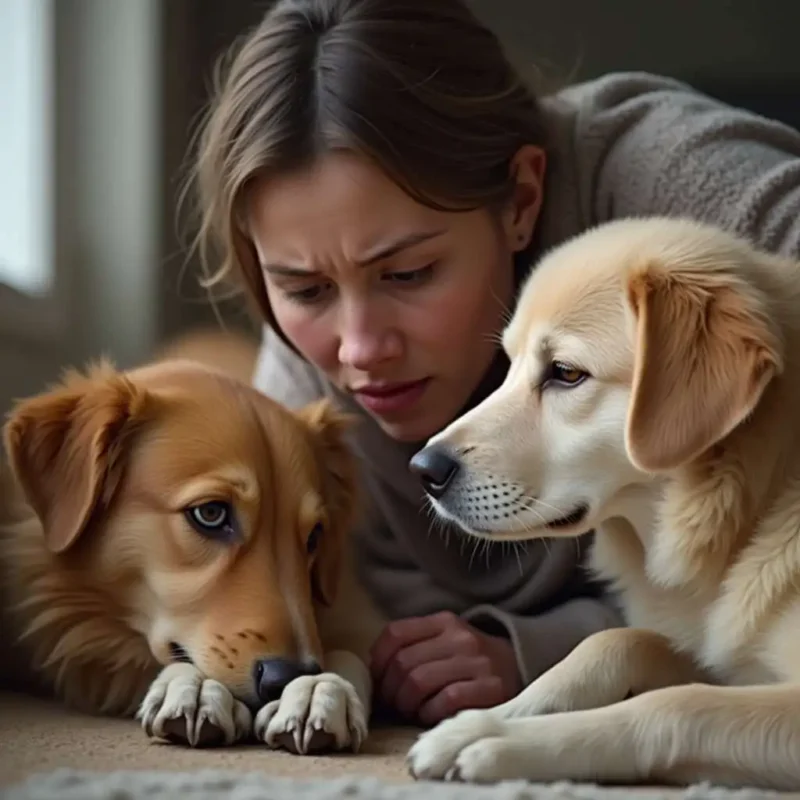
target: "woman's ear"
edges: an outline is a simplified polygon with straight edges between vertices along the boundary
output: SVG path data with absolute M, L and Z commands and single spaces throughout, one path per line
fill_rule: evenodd
M 510 176 L 514 183 L 513 191 L 503 210 L 502 223 L 507 245 L 512 252 L 518 252 L 526 249 L 530 243 L 540 211 L 543 199 L 544 178 L 546 167 L 546 155 L 542 148 L 532 145 L 524 145 L 516 153 L 510 164 Z

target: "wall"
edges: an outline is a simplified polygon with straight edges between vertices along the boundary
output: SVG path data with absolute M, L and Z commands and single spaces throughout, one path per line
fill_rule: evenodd
M 669 3 L 639 0 L 563 0 L 548 2 L 528 0 L 470 0 L 470 6 L 500 34 L 518 62 L 539 68 L 556 81 L 565 76 L 586 79 L 614 70 L 645 70 L 678 77 L 723 99 L 800 124 L 800 61 L 796 54 L 796 34 L 800 20 L 800 7 L 792 0 L 673 0 Z
M 0 404 L 5 410 L 13 398 L 32 393 L 56 378 L 64 366 L 109 353 L 122 364 L 134 363 L 149 354 L 157 335 L 154 300 L 156 279 L 160 265 L 160 211 L 164 198 L 159 185 L 162 162 L 159 100 L 161 43 L 160 0 L 60 0 L 52 4 L 54 15 L 52 35 L 55 68 L 55 134 L 53 183 L 56 211 L 52 233 L 56 285 L 51 295 L 37 302 L 3 291 L 0 307 Z

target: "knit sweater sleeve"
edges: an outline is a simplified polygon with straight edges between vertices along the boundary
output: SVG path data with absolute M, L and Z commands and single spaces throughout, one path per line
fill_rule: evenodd
M 646 74 L 627 73 L 594 82 L 592 90 L 579 101 L 577 147 L 582 140 L 597 155 L 593 168 L 583 172 L 592 179 L 586 186 L 594 223 L 622 217 L 655 214 L 689 217 L 714 224 L 740 234 L 768 250 L 800 258 L 800 133 L 787 125 L 722 103 L 676 81 Z
M 273 330 L 265 326 L 260 349 L 253 376 L 253 384 L 258 390 L 272 399 L 292 409 L 298 409 L 324 396 L 324 388 L 321 380 L 315 369 L 292 351 Z
M 474 606 L 460 616 L 480 630 L 508 638 L 513 648 L 523 685 L 527 685 L 564 658 L 582 641 L 592 635 L 606 629 L 624 626 L 623 618 L 608 598 L 576 597 L 545 612 L 532 615 L 515 614 L 493 606 Z

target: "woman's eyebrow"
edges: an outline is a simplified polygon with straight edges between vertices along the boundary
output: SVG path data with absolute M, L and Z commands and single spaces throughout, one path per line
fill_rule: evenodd
M 444 234 L 445 230 L 435 230 L 433 231 L 425 231 L 408 234 L 401 237 L 388 244 L 382 245 L 375 249 L 357 262 L 360 266 L 368 266 L 376 262 L 390 257 L 406 249 L 421 243 L 438 237 Z
M 312 277 L 320 273 L 316 272 L 318 271 L 278 264 L 268 263 L 261 263 L 261 270 L 275 276 L 290 278 L 305 278 Z
M 368 266 L 395 255 L 404 250 L 443 235 L 446 230 L 436 230 L 432 231 L 422 231 L 404 235 L 387 244 L 383 244 L 356 261 L 359 266 Z M 307 278 L 320 274 L 316 270 L 290 266 L 277 263 L 262 263 L 261 268 L 272 275 L 289 278 Z

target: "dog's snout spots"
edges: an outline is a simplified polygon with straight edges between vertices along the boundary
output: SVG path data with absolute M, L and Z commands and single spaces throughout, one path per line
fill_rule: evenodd
M 495 480 L 491 478 L 489 482 L 472 490 L 468 501 L 476 517 L 482 522 L 491 522 L 500 519 L 508 519 L 518 512 L 523 496 L 521 490 L 513 491 L 508 482 Z
M 435 498 L 451 515 L 465 522 L 470 529 L 485 532 L 494 530 L 501 526 L 505 528 L 511 523 L 516 524 L 523 514 L 529 513 L 536 502 L 535 496 L 520 485 L 481 469 L 478 473 L 469 472 L 459 484 L 448 492 L 446 498 Z M 480 474 L 480 480 L 476 480 L 475 474 Z
M 247 640 L 254 639 L 265 644 L 267 643 L 267 638 L 264 634 L 252 629 L 244 629 L 237 632 L 236 637 L 242 640 Z

